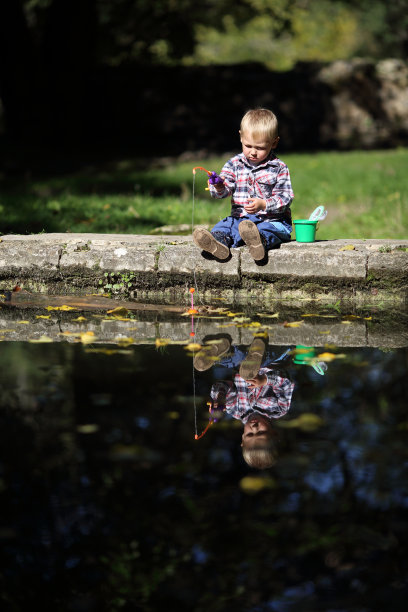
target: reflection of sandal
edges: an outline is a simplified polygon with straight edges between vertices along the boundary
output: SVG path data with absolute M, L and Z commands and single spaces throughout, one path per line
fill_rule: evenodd
M 213 236 L 211 232 L 204 228 L 196 228 L 193 233 L 193 239 L 196 245 L 200 247 L 203 250 L 210 253 L 218 259 L 223 260 L 227 259 L 230 255 L 230 251 L 229 247 L 225 245 L 220 242 Z
M 212 365 L 228 352 L 231 346 L 231 338 L 227 336 L 221 336 L 215 335 L 206 337 L 204 341 L 209 344 L 204 344 L 203 348 L 199 351 L 194 359 L 194 368 L 199 371 L 204 371 L 212 367 Z
M 245 220 L 240 223 L 238 227 L 239 232 L 241 237 L 247 246 L 252 257 L 256 261 L 262 260 L 265 256 L 265 250 L 264 243 L 256 225 L 256 224 L 249 220 Z
M 239 374 L 243 379 L 248 380 L 256 377 L 258 373 L 261 366 L 262 362 L 266 349 L 266 341 L 261 338 L 255 338 L 251 344 L 249 348 L 247 357 L 242 361 L 239 371 Z

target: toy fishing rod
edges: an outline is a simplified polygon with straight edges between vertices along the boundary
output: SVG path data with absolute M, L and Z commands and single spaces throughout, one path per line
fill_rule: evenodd
M 192 171 L 194 176 L 196 174 L 196 170 L 201 170 L 207 173 L 208 177 L 208 184 L 210 185 L 221 184 L 224 182 L 222 178 L 215 172 L 214 171 L 210 171 L 201 166 L 196 166 L 198 167 L 194 167 Z M 208 190 L 209 188 L 210 187 L 205 188 Z

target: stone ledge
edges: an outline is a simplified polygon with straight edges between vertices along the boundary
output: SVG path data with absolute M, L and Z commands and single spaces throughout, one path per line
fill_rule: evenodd
M 408 240 L 340 240 L 306 243 L 290 242 L 271 252 L 265 265 L 257 265 L 250 257 L 246 248 L 233 249 L 231 258 L 225 262 L 206 259 L 192 241 L 191 236 L 157 236 L 116 234 L 72 234 L 9 235 L 0 237 L 0 287 L 3 291 L 17 282 L 30 291 L 79 294 L 83 291 L 102 291 L 108 274 L 113 277 L 118 296 L 130 298 L 142 296 L 167 299 L 195 281 L 201 283 L 201 289 L 211 298 L 223 294 L 241 302 L 247 295 L 254 299 L 355 299 L 358 295 L 358 300 L 406 302 L 408 289 Z M 123 284 L 120 277 L 132 272 L 132 281 Z

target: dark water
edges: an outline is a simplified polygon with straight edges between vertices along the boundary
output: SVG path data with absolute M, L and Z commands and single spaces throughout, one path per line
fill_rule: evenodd
M 0 347 L 0 610 L 29 610 L 34 603 L 48 610 L 166 610 L 280 612 L 402 610 L 407 599 L 408 421 L 408 349 L 331 348 L 334 358 L 322 374 L 309 365 L 295 363 L 293 354 L 286 359 L 285 369 L 295 386 L 288 414 L 275 422 L 279 440 L 278 462 L 270 469 L 258 471 L 246 466 L 241 453 L 242 422 L 226 417 L 213 425 L 202 439 L 195 441 L 196 419 L 198 433 L 208 424 L 207 400 L 216 377 L 226 374 L 216 367 L 200 372 L 193 370 L 193 359 L 182 345 L 92 346 L 64 343 L 1 342 Z M 272 347 L 276 354 L 288 347 Z

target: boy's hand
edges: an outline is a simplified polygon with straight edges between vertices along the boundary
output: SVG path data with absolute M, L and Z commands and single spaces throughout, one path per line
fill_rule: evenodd
M 224 181 L 223 180 L 217 173 L 213 171 L 213 172 L 209 175 L 208 182 L 213 185 L 223 184 Z
M 253 214 L 254 214 L 260 210 L 265 210 L 266 208 L 266 204 L 265 200 L 258 198 L 250 198 L 244 208 L 248 213 Z
M 224 190 L 224 182 L 222 178 L 215 172 L 214 171 L 209 175 L 208 182 L 208 183 L 214 186 L 218 192 L 220 192 Z
M 258 375 L 255 377 L 246 381 L 250 389 L 260 387 L 265 385 L 267 381 L 267 377 L 265 374 L 260 376 Z

